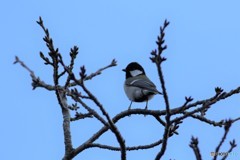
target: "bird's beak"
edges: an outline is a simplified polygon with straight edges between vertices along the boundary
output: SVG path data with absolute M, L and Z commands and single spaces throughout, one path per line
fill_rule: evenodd
M 126 72 L 126 69 L 122 69 L 123 72 Z

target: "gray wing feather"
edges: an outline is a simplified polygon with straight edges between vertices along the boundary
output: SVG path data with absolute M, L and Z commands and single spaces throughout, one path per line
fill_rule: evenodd
M 156 89 L 156 87 L 153 82 L 152 83 L 149 79 L 145 78 L 146 79 L 142 78 L 137 79 L 130 81 L 132 82 L 127 83 L 127 85 L 137 87 L 148 90 L 150 92 L 162 94 Z

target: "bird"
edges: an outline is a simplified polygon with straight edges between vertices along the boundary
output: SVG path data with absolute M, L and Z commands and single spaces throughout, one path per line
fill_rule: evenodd
M 126 95 L 130 101 L 131 101 L 129 106 L 128 109 L 131 109 L 132 102 L 146 102 L 146 106 L 145 109 L 149 108 L 148 107 L 148 102 L 154 95 L 159 94 L 163 94 L 157 90 L 155 84 L 147 77 L 143 67 L 138 63 L 136 62 L 132 62 L 128 64 L 126 68 L 121 71 L 124 71 L 126 75 L 126 78 L 124 84 L 124 90 Z

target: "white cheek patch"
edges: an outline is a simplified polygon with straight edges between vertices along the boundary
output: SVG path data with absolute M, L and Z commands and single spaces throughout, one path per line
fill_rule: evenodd
M 132 70 L 134 71 L 130 71 L 131 76 L 134 77 L 139 75 L 143 73 L 142 71 L 138 70 Z

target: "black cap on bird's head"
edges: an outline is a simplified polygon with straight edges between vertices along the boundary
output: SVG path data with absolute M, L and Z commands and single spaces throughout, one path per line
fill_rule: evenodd
M 126 73 L 126 78 L 133 77 L 140 75 L 145 75 L 145 72 L 142 66 L 136 62 L 132 62 L 128 64 L 126 68 L 121 71 L 127 72 Z

